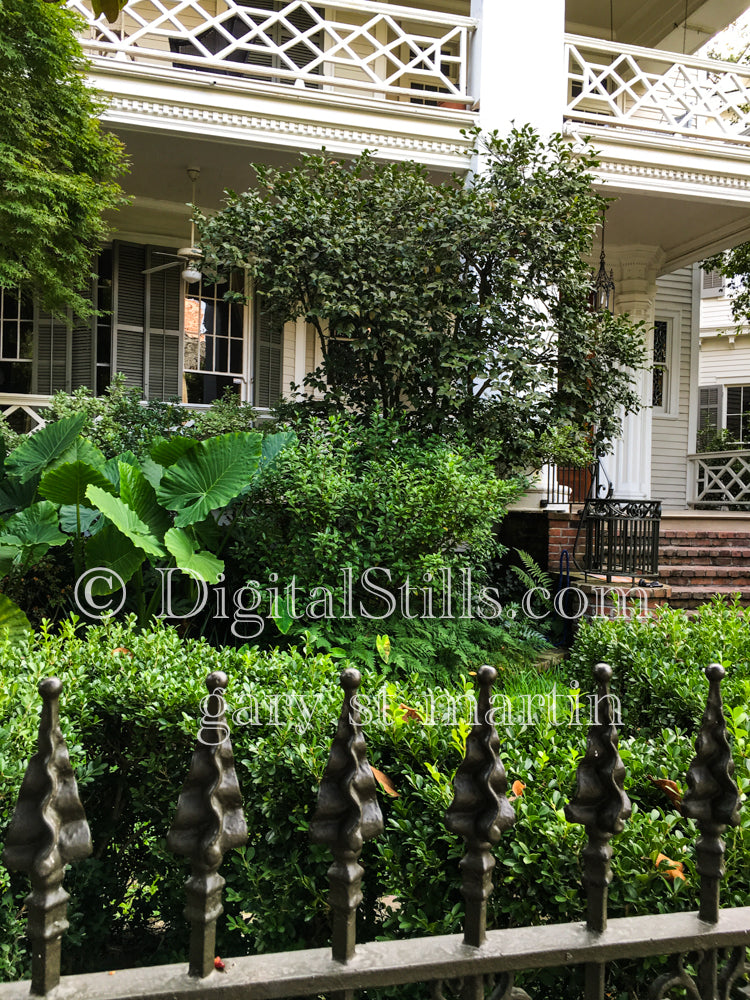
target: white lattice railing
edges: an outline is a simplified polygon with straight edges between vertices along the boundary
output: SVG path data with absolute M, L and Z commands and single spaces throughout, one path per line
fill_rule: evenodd
M 42 412 L 50 403 L 51 396 L 38 394 L 26 394 L 0 393 L 0 413 L 9 420 L 12 427 L 18 431 L 26 433 L 30 433 L 47 425 Z
M 472 19 L 411 8 L 351 0 L 319 5 L 303 0 L 254 0 L 130 0 L 115 24 L 94 17 L 89 0 L 68 0 L 68 6 L 82 14 L 88 25 L 81 40 L 89 56 L 145 66 L 191 70 L 273 84 L 340 93 L 363 92 L 372 97 L 406 100 L 456 103 L 460 107 L 474 102 L 467 89 L 469 35 L 476 23 Z
M 568 35 L 566 41 L 567 87 L 566 118 L 604 125 L 716 139 L 749 141 L 747 131 L 750 126 L 750 66 L 724 62 L 631 46 L 616 45 L 585 37 Z
M 689 501 L 692 505 L 707 507 L 722 507 L 742 504 L 750 506 L 750 450 L 738 450 L 734 451 L 702 453 L 688 456 L 689 472 Z

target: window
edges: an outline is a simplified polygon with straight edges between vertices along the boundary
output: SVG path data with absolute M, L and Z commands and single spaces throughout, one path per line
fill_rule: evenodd
M 204 286 L 200 281 L 188 286 L 184 304 L 183 375 L 183 402 L 206 404 L 220 397 L 228 387 L 239 393 L 244 374 L 244 311 L 242 305 L 224 301 L 224 293 L 230 288 L 227 283 Z M 233 282 L 235 291 L 242 290 L 237 287 L 243 279 L 239 274 Z
M 654 325 L 653 367 L 652 374 L 652 407 L 665 408 L 665 402 L 667 398 L 668 384 L 668 323 L 663 320 L 657 320 Z
M 727 386 L 726 391 L 726 429 L 734 440 L 743 443 L 750 443 L 750 386 Z
M 31 299 L 21 294 L 18 289 L 0 289 L 0 393 L 26 393 L 31 392 L 34 322 L 34 311 Z
M 701 294 L 701 298 L 718 297 L 724 295 L 724 278 L 719 271 L 715 270 L 702 272 Z

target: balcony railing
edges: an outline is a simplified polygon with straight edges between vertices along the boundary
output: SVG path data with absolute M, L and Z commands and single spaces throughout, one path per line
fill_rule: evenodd
M 613 44 L 587 37 L 568 35 L 566 39 L 567 91 L 565 118 L 610 127 L 625 127 L 679 136 L 748 142 L 750 123 L 750 66 L 625 45 Z
M 467 89 L 469 36 L 476 23 L 470 18 L 359 0 L 340 0 L 320 6 L 306 0 L 272 3 L 235 0 L 131 0 L 114 24 L 94 15 L 90 0 L 69 0 L 68 6 L 82 15 L 88 25 L 81 40 L 88 56 L 131 66 L 200 72 L 274 86 L 291 86 L 314 93 L 354 94 L 361 98 L 401 100 L 421 105 L 447 104 L 461 109 L 474 103 Z
M 689 474 L 689 503 L 695 507 L 726 509 L 750 509 L 750 450 L 737 450 L 735 451 L 701 453 L 688 456 Z

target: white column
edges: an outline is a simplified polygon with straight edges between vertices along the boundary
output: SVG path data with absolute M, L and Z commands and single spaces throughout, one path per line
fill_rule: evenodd
M 613 459 L 610 464 L 615 496 L 631 499 L 649 499 L 651 487 L 652 437 L 651 373 L 640 369 L 635 375 L 636 389 L 642 404 L 641 411 L 624 417 L 622 438 L 615 442 Z M 647 333 L 647 346 L 649 363 L 652 356 L 653 340 L 654 308 L 657 272 L 663 256 L 661 248 L 650 246 L 614 247 L 611 257 L 615 278 L 615 310 L 617 314 L 628 313 L 633 321 L 644 321 Z M 606 259 L 610 263 L 610 250 Z
M 480 100 L 479 124 L 483 131 L 496 129 L 503 135 L 514 125 L 530 124 L 545 137 L 562 130 L 566 80 L 564 57 L 565 0 L 526 0 L 506 4 L 498 0 L 471 0 L 471 13 L 480 23 L 473 40 L 470 67 L 470 92 Z
M 296 319 L 295 332 L 294 377 L 294 381 L 300 388 L 304 393 L 303 383 L 306 372 L 307 325 L 304 317 L 299 317 Z

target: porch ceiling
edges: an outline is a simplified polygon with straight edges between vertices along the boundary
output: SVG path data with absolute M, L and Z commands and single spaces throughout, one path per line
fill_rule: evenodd
M 687 0 L 687 32 L 684 28 L 686 0 L 647 0 L 641 3 L 630 0 L 612 0 L 614 41 L 681 52 L 693 53 L 714 35 L 732 22 L 747 8 L 748 0 Z M 566 0 L 566 30 L 572 33 L 610 39 L 610 4 L 595 0 Z

